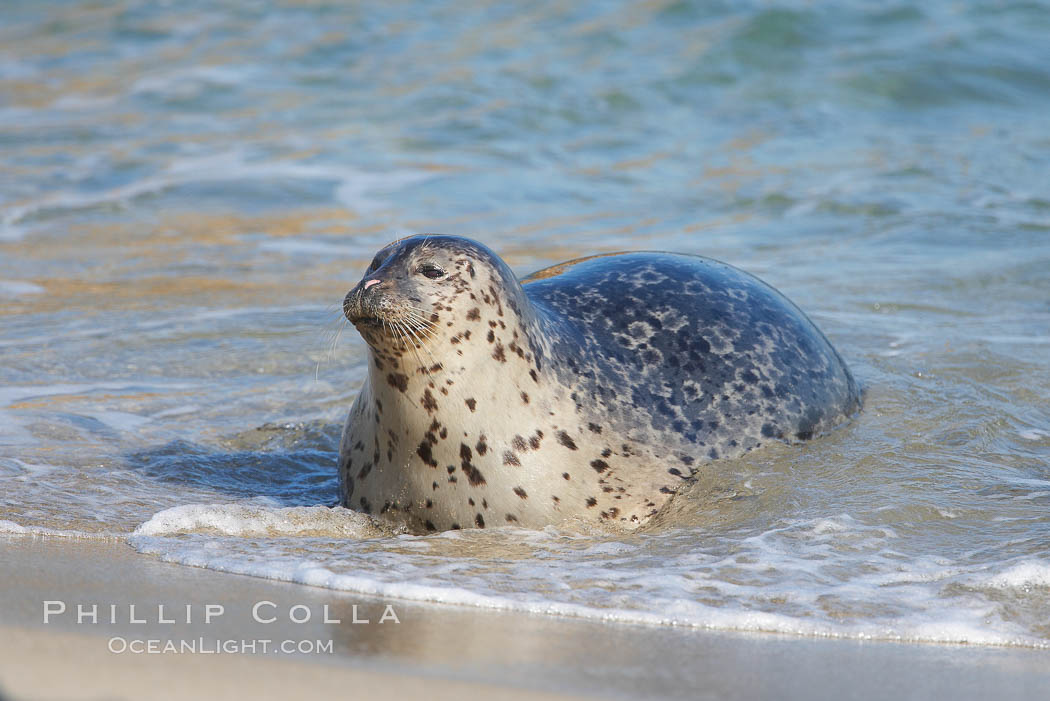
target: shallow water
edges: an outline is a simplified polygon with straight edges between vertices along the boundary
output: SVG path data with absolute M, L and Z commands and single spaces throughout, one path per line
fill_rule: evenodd
M 389 596 L 621 621 L 842 637 L 1050 646 L 1050 135 L 1050 8 L 1047 4 L 689 3 L 580 3 L 519 8 L 483 2 L 442 9 L 422 2 L 347 9 L 339 3 L 293 2 L 216 9 L 211 3 L 7 3 L 0 27 L 0 524 L 5 537 L 122 538 L 141 552 L 180 563 Z M 401 234 L 420 231 L 464 234 L 488 242 L 521 274 L 567 258 L 620 249 L 662 249 L 705 254 L 758 274 L 800 305 L 830 337 L 867 391 L 864 412 L 844 430 L 800 447 L 776 446 L 745 461 L 713 463 L 659 524 L 629 536 L 496 528 L 420 537 L 386 533 L 359 515 L 336 508 L 335 462 L 340 424 L 364 376 L 365 344 L 339 321 L 339 304 L 378 247 Z

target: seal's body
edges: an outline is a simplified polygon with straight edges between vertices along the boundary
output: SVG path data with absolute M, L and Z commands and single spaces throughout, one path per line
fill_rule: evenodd
M 369 376 L 348 417 L 341 444 L 340 481 L 344 505 L 427 531 L 512 524 L 536 528 L 574 518 L 634 527 L 649 518 L 708 460 L 741 455 L 771 440 L 805 440 L 839 425 L 860 407 L 857 387 L 846 365 L 822 334 L 796 306 L 759 279 L 732 267 L 703 257 L 651 252 L 612 254 L 567 262 L 518 281 L 503 260 L 480 244 L 459 237 L 416 236 L 393 243 L 379 253 L 363 279 L 346 297 L 343 310 L 370 346 Z

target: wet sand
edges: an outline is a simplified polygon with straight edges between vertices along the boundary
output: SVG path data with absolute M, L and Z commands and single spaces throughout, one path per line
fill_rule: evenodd
M 794 638 L 614 624 L 373 599 L 362 596 L 168 564 L 138 554 L 120 542 L 8 537 L 0 540 L 3 582 L 0 592 L 0 690 L 5 698 L 178 698 L 271 697 L 325 693 L 382 698 L 642 698 L 741 699 L 748 698 L 1033 698 L 1050 686 L 1050 652 L 1024 649 L 904 644 Z M 157 650 L 195 644 L 197 652 L 134 653 L 151 641 Z M 313 651 L 288 654 L 274 648 L 286 641 Z M 249 645 L 254 640 L 255 652 L 220 652 L 224 647 Z M 86 617 L 77 623 L 77 604 Z M 45 624 L 45 605 L 52 612 Z

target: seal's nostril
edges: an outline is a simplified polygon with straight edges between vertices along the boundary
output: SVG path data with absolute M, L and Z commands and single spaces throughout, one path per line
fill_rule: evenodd
M 366 290 L 370 287 L 374 285 L 379 284 L 381 281 L 377 279 L 373 279 L 366 282 L 365 283 L 363 289 Z

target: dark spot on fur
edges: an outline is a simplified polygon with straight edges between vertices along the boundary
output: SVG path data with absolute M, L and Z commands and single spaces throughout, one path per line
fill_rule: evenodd
M 423 462 L 431 467 L 435 468 L 437 467 L 437 463 L 433 456 L 430 440 L 422 440 L 417 449 L 417 454 Z
M 512 514 L 507 513 L 509 514 L 506 514 L 505 519 L 508 523 L 513 523 L 518 521 L 517 517 Z
M 567 472 L 566 472 L 562 474 L 562 475 L 565 480 L 570 480 L 571 478 L 569 473 Z
M 511 451 L 505 451 L 503 455 L 503 464 L 511 466 L 520 466 L 520 461 L 516 455 L 516 454 Z
M 501 343 L 497 342 L 494 350 L 492 354 L 492 357 L 497 360 L 504 363 L 506 362 L 506 357 L 504 347 Z
M 519 435 L 515 435 L 512 441 L 512 446 L 516 451 L 521 452 L 525 452 L 529 449 L 524 439 Z
M 529 396 L 526 392 L 521 392 L 521 398 L 524 404 L 529 404 L 530 401 Z
M 571 437 L 564 431 L 559 431 L 556 435 L 558 442 L 567 448 L 574 451 L 577 450 L 577 446 Z
M 487 452 L 487 444 L 485 441 L 484 436 L 478 440 L 475 446 L 475 449 L 479 455 L 484 456 Z
M 530 375 L 534 382 L 538 383 L 538 378 L 537 374 L 535 370 L 530 370 Z
M 601 426 L 595 423 L 591 422 L 592 423 L 588 423 L 588 429 L 592 432 L 597 434 L 601 434 L 602 430 Z
M 475 517 L 475 523 L 478 528 L 485 528 L 485 522 L 483 517 L 479 512 Z
M 608 464 L 603 460 L 597 459 L 590 462 L 590 466 L 596 470 L 599 474 L 605 472 L 608 468 Z
M 586 506 L 589 508 L 594 507 L 597 503 L 597 501 L 595 497 L 588 497 L 586 500 Z
M 461 443 L 460 451 L 461 463 L 461 469 L 467 477 L 472 486 L 477 486 L 487 483 L 481 472 L 471 463 L 472 456 L 472 452 L 469 446 Z
M 513 489 L 513 491 L 519 498 L 523 499 L 527 499 L 527 493 L 522 487 L 518 486 Z
M 387 380 L 389 385 L 396 388 L 402 393 L 407 390 L 408 382 L 408 376 L 401 373 L 391 373 L 387 375 Z
M 437 529 L 434 525 L 430 520 L 426 520 L 424 524 L 427 531 L 434 531 Z
M 421 399 L 421 405 L 430 415 L 438 408 L 438 404 L 428 388 Z
M 668 471 L 669 474 L 680 477 L 682 476 L 682 473 L 676 468 L 670 468 Z
M 480 320 L 480 310 L 476 307 L 468 311 L 466 315 L 466 319 L 471 321 L 475 321 Z
M 472 486 L 477 486 L 486 484 L 486 481 L 482 473 L 473 465 L 464 465 L 462 468 Z

